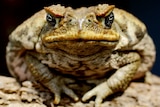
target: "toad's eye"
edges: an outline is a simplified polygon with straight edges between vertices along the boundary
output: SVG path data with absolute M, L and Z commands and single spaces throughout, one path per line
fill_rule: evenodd
M 112 24 L 114 20 L 114 15 L 112 11 L 111 13 L 104 18 L 104 23 L 107 28 L 111 28 Z
M 46 17 L 47 22 L 54 27 L 56 26 L 56 22 L 57 22 L 55 17 L 50 14 L 47 14 Z

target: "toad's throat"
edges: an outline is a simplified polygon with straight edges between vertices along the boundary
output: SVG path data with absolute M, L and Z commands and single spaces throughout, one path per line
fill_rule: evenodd
M 62 46 L 62 45 L 57 48 L 60 49 L 62 51 L 63 51 L 68 54 L 77 55 L 83 57 L 84 56 L 93 55 L 103 50 L 105 50 L 105 47 L 93 46 L 76 46 L 78 47 L 74 46 Z
M 50 43 L 46 46 L 49 48 L 54 50 L 58 50 L 67 53 L 65 54 L 70 54 L 74 55 L 83 56 L 93 55 L 102 51 L 106 50 L 110 50 L 114 49 L 115 45 L 116 47 L 117 42 L 113 42 L 99 41 L 63 41 L 59 42 L 56 42 Z

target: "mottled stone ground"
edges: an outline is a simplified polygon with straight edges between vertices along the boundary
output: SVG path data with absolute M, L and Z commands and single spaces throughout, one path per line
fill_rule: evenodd
M 54 106 L 56 105 L 51 104 L 52 97 L 48 92 L 38 88 L 40 86 L 36 86 L 34 85 L 29 81 L 24 81 L 21 86 L 15 79 L 10 77 L 0 76 L 0 107 L 48 107 L 46 104 L 50 105 L 52 107 L 56 107 Z M 140 82 L 132 82 L 128 88 L 123 92 L 125 93 L 118 93 L 106 99 L 102 105 L 102 107 L 160 107 L 160 78 L 156 76 L 152 75 L 146 80 L 147 82 L 148 83 Z M 72 101 L 71 100 L 64 96 L 61 105 L 62 106 L 56 106 L 57 107 L 65 107 L 63 105 L 67 106 L 68 107 L 94 107 L 94 101 L 86 102 L 88 103 L 82 103 L 81 101 L 73 103 L 74 102 L 70 103 Z

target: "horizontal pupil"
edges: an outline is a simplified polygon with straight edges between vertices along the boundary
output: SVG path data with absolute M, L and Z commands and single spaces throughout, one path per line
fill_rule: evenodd
M 105 25 L 110 28 L 113 22 L 114 18 L 113 12 L 112 12 L 107 16 L 105 18 Z
M 56 19 L 54 17 L 49 14 L 47 14 L 46 19 L 52 26 L 55 26 L 56 24 Z

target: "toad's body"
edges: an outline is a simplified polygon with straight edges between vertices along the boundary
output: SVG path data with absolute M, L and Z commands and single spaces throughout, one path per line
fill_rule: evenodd
M 7 47 L 7 53 L 6 57 L 9 70 L 17 78 L 22 81 L 26 79 L 34 78 L 34 80 L 38 81 L 48 88 L 55 96 L 54 104 L 58 104 L 60 101 L 60 94 L 63 92 L 75 100 L 78 100 L 77 95 L 65 85 L 71 80 L 98 80 L 106 78 L 104 82 L 100 83 L 94 88 L 88 92 L 83 96 L 82 100 L 85 101 L 94 96 L 96 96 L 96 107 L 100 104 L 105 97 L 118 91 L 124 90 L 132 79 L 135 78 L 144 76 L 145 72 L 150 71 L 155 59 L 155 50 L 153 42 L 147 33 L 145 25 L 132 15 L 124 11 L 105 4 L 87 8 L 83 7 L 78 9 L 66 8 L 59 5 L 53 5 L 49 7 L 45 7 L 45 9 L 37 13 L 22 24 L 10 35 L 9 40 L 10 40 Z

